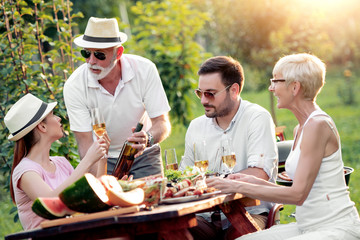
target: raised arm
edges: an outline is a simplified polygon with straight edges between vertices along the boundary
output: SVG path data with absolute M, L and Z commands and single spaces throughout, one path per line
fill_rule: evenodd
M 92 132 L 75 132 L 74 130 L 74 134 L 77 142 L 78 150 L 80 156 L 80 160 L 82 160 L 85 156 L 88 151 L 88 150 L 93 143 L 93 139 Z M 90 168 L 89 172 L 93 174 L 93 175 L 97 175 L 97 170 L 98 168 L 97 164 L 95 164 Z
M 104 139 L 100 139 L 92 144 L 88 150 L 85 156 L 69 177 L 54 190 L 47 184 L 37 172 L 33 171 L 28 171 L 24 173 L 19 181 L 20 188 L 28 195 L 30 199 L 34 200 L 38 197 L 56 197 L 68 186 L 77 180 L 90 170 L 93 165 L 100 162 L 104 164 L 106 159 L 104 159 L 107 149 L 107 144 Z

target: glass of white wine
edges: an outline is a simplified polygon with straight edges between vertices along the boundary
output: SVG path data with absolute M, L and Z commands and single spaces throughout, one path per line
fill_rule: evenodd
M 177 159 L 176 152 L 175 148 L 170 148 L 172 149 L 167 149 L 164 151 L 165 155 L 165 159 L 166 169 L 178 170 L 178 164 Z
M 106 127 L 104 119 L 100 111 L 99 112 L 99 108 L 95 108 L 91 109 L 91 115 L 93 130 L 94 132 L 99 138 L 103 136 L 103 135 L 106 131 Z
M 208 170 L 209 162 L 206 152 L 206 144 L 205 140 L 202 141 L 194 143 L 194 154 L 195 158 L 194 165 L 199 169 L 202 176 L 203 177 Z
M 221 163 L 225 165 L 229 171 L 230 174 L 234 173 L 232 172 L 236 164 L 236 156 L 231 144 L 231 139 L 226 139 L 221 142 Z

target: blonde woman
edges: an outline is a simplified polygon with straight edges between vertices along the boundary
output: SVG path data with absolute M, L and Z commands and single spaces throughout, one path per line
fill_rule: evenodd
M 277 107 L 288 109 L 294 114 L 299 123 L 294 130 L 294 143 L 286 162 L 286 171 L 293 181 L 292 187 L 280 186 L 249 175 L 239 174 L 231 175 L 229 179 L 207 179 L 208 186 L 220 189 L 224 192 L 240 192 L 250 197 L 266 201 L 296 205 L 296 223 L 277 225 L 269 229 L 240 237 L 240 239 L 327 239 L 360 239 L 360 222 L 358 213 L 353 203 L 350 199 L 344 177 L 340 138 L 334 122 L 329 115 L 320 109 L 316 102 L 316 98 L 325 82 L 325 65 L 318 57 L 308 54 L 293 54 L 281 58 L 276 64 L 273 70 L 273 77 L 270 81 L 269 91 L 273 92 L 277 100 Z
M 52 143 L 59 139 L 63 136 L 63 130 L 60 117 L 54 115 L 53 110 L 58 103 L 54 102 L 47 104 L 31 94 L 27 94 L 13 105 L 4 118 L 5 123 L 10 132 L 8 139 L 15 142 L 14 159 L 11 174 L 11 180 L 10 184 L 11 196 L 18 209 L 19 218 L 22 225 L 25 230 L 36 228 L 44 219 L 33 213 L 31 207 L 34 200 L 38 197 L 54 197 L 58 196 L 60 192 L 87 172 L 94 163 L 98 163 L 97 176 L 105 174 L 106 170 L 106 155 L 110 142 L 106 134 L 104 138 L 99 139 L 92 144 L 84 158 L 74 170 L 66 158 L 57 156 L 50 156 L 50 150 Z

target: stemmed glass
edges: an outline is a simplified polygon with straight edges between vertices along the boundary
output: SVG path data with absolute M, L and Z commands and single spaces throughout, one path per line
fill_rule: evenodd
M 170 148 L 172 149 L 167 149 L 163 152 L 165 152 L 165 159 L 166 169 L 178 170 L 178 164 L 176 155 L 176 151 L 175 148 Z
M 100 111 L 99 112 L 99 108 L 95 108 L 91 109 L 91 115 L 93 130 L 94 132 L 99 138 L 103 136 L 103 135 L 106 131 L 106 127 L 104 119 Z
M 236 164 L 236 156 L 231 144 L 231 139 L 226 139 L 221 142 L 221 150 L 220 148 L 221 154 L 221 163 L 222 163 L 226 166 L 230 173 L 230 174 L 234 173 L 232 172 Z
M 195 164 L 194 164 L 200 171 L 202 177 L 204 178 L 205 174 L 206 173 L 208 169 L 209 161 L 207 157 L 206 150 L 206 143 L 204 139 L 203 141 L 195 143 L 194 144 L 194 148 Z

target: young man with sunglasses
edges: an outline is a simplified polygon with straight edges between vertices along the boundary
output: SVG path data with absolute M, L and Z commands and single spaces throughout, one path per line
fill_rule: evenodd
M 185 137 L 185 153 L 179 169 L 183 169 L 187 166 L 194 166 L 194 144 L 205 141 L 206 145 L 206 152 L 209 162 L 208 169 L 225 176 L 229 173 L 229 169 L 221 162 L 221 142 L 226 141 L 230 141 L 231 146 L 235 153 L 236 159 L 236 164 L 232 172 L 240 172 L 252 175 L 274 182 L 277 175 L 277 152 L 275 136 L 275 127 L 270 114 L 265 109 L 258 105 L 242 99 L 240 95 L 243 88 L 244 80 L 244 75 L 242 67 L 239 62 L 230 57 L 218 56 L 206 60 L 201 66 L 198 72 L 199 78 L 198 89 L 194 90 L 196 95 L 204 106 L 205 114 L 193 120 L 190 124 Z M 224 215 L 222 215 L 223 222 L 210 220 L 216 218 L 216 212 L 212 215 L 206 214 L 198 217 L 198 226 L 189 230 L 196 239 L 219 239 L 226 232 L 221 229 L 226 229 L 229 225 Z M 267 220 L 267 215 L 272 205 L 271 203 L 262 202 L 259 206 L 247 208 L 248 211 L 261 228 L 265 227 Z M 228 237 L 233 228 L 231 226 L 226 233 Z
M 125 140 L 136 142 L 133 146 L 139 150 L 135 157 L 130 173 L 135 178 L 162 173 L 162 164 L 160 147 L 158 143 L 165 139 L 169 134 L 171 126 L 168 117 L 170 107 L 155 64 L 149 60 L 139 56 L 127 54 L 123 54 L 124 49 L 122 45 L 127 39 L 127 35 L 119 31 L 117 19 L 96 18 L 90 17 L 84 34 L 74 39 L 76 45 L 83 48 L 80 52 L 87 62 L 75 70 L 64 85 L 64 98 L 70 122 L 70 128 L 74 133 L 78 144 L 79 156 L 83 157 L 96 137 L 92 130 L 90 110 L 95 107 L 99 108 L 104 118 L 107 132 L 111 140 L 108 156 L 107 173 L 111 174 Z M 132 132 L 142 116 L 145 116 L 143 130 L 139 132 Z

